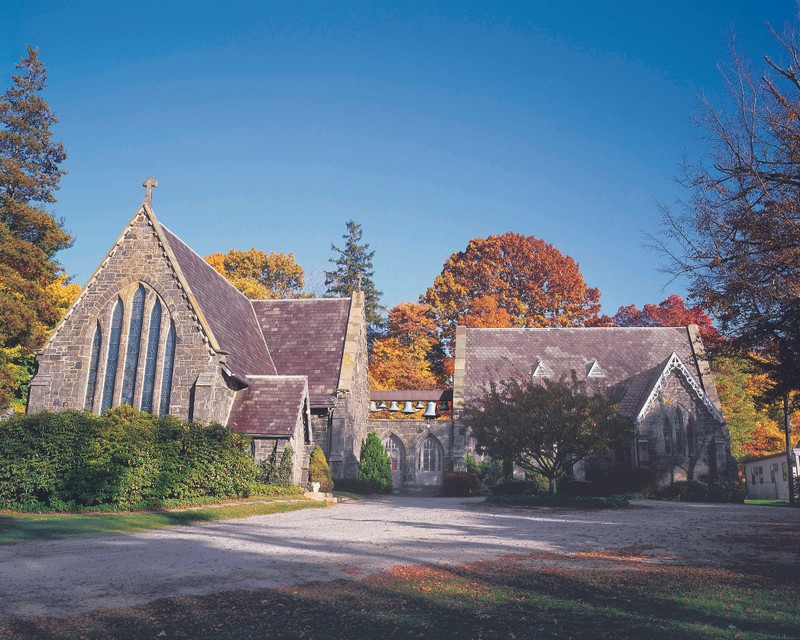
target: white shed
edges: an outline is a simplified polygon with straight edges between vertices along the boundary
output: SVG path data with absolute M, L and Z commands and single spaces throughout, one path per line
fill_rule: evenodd
M 753 499 L 780 500 L 789 501 L 789 472 L 786 453 L 782 452 L 744 462 L 747 490 L 747 499 Z M 792 455 L 793 474 L 796 478 L 800 462 L 800 448 L 795 448 Z

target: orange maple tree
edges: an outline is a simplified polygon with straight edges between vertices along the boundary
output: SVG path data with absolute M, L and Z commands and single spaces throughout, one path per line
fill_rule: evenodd
M 387 335 L 374 341 L 370 355 L 370 364 L 369 373 L 371 387 L 378 389 L 433 389 L 441 385 L 438 377 L 432 372 L 430 358 L 431 353 L 438 343 L 437 333 L 430 307 L 424 304 L 414 303 L 401 303 L 389 311 L 388 330 Z
M 470 240 L 466 250 L 451 255 L 432 285 L 422 297 L 422 301 L 430 305 L 445 344 L 450 348 L 457 323 L 472 326 L 563 327 L 582 326 L 597 318 L 600 307 L 599 289 L 587 287 L 577 263 L 570 256 L 565 256 L 550 244 L 535 237 L 510 232 L 505 234 Z
M 615 326 L 630 327 L 678 327 L 693 324 L 698 325 L 701 335 L 706 346 L 712 347 L 720 344 L 724 339 L 720 332 L 714 327 L 712 319 L 700 306 L 688 307 L 682 297 L 673 294 L 658 304 L 647 304 L 640 310 L 634 305 L 621 306 L 613 318 Z
M 295 261 L 293 252 L 288 254 L 272 252 L 268 254 L 255 248 L 246 251 L 230 250 L 227 254 L 217 253 L 206 256 L 205 260 L 246 296 L 252 299 L 270 299 L 308 297 L 302 292 L 304 284 L 304 270 Z

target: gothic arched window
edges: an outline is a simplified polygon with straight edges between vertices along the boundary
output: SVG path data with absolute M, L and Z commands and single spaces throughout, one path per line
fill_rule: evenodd
M 96 388 L 102 338 L 102 333 L 99 321 L 98 320 L 96 327 L 92 344 L 92 349 L 90 359 L 89 373 L 84 408 L 91 411 L 93 407 Z
M 663 419 L 663 431 L 665 454 L 672 454 L 672 439 L 671 426 L 669 421 L 666 415 Z
M 176 336 L 174 323 L 170 321 L 170 327 L 165 347 L 163 373 L 161 392 L 161 398 L 159 410 L 159 415 L 164 415 L 169 412 L 175 349 Z
M 144 287 L 140 285 L 134 295 L 128 333 L 128 337 L 121 398 L 121 403 L 132 405 L 135 391 L 139 355 L 143 320 L 145 293 Z
M 151 312 L 143 383 L 141 406 L 141 410 L 150 413 L 152 412 L 155 379 L 162 311 L 160 302 L 157 298 Z
M 685 454 L 684 439 L 684 420 L 683 415 L 680 409 L 676 410 L 675 443 L 676 455 L 681 456 Z
M 442 460 L 441 449 L 437 442 L 432 437 L 428 437 L 423 442 L 419 452 L 418 467 L 420 471 L 441 471 L 442 465 Z
M 105 410 L 112 407 L 115 386 L 115 382 L 117 370 L 123 315 L 123 305 L 122 300 L 118 298 L 113 311 L 110 333 L 105 375 L 103 387 L 103 393 L 101 409 Z
M 687 433 L 688 451 L 689 455 L 695 455 L 696 447 L 695 441 L 696 433 L 694 419 L 690 414 L 688 421 L 687 429 Z
M 396 471 L 400 470 L 400 449 L 395 438 L 390 436 L 385 438 L 382 443 L 386 452 L 390 459 L 391 471 Z

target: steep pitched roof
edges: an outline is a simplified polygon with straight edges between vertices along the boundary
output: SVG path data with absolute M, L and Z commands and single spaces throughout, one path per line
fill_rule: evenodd
M 619 412 L 634 418 L 661 374 L 668 359 L 674 352 L 695 380 L 702 381 L 687 329 L 682 327 L 672 328 L 609 328 L 485 329 L 466 329 L 464 398 L 469 398 L 477 394 L 483 385 L 490 380 L 498 381 L 517 375 L 530 376 L 532 365 L 538 361 L 545 362 L 556 378 L 574 369 L 579 379 L 591 381 L 587 376 L 592 362 L 603 371 L 604 377 L 595 379 L 602 384 L 619 388 L 624 393 Z
M 289 437 L 294 435 L 298 420 L 304 408 L 308 388 L 306 378 L 302 376 L 250 376 L 250 386 L 237 393 L 228 421 L 228 427 L 237 432 L 246 434 Z
M 277 374 L 274 363 L 259 327 L 251 302 L 201 257 L 166 227 L 159 225 L 164 239 L 176 262 L 194 303 L 199 309 L 221 350 L 228 353 L 226 365 L 237 377 L 248 378 L 253 375 L 272 375 Z
M 279 373 L 283 375 L 307 375 L 311 407 L 328 407 L 334 405 L 340 374 L 350 308 L 350 299 L 324 299 L 263 300 L 253 301 L 253 306 L 266 342 L 270 345 L 272 356 Z

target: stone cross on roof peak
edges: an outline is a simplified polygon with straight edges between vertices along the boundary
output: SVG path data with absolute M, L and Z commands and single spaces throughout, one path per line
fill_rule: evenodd
M 148 204 L 152 205 L 152 188 L 158 188 L 158 183 L 153 176 L 149 176 L 141 183 L 146 189 L 144 200 Z

